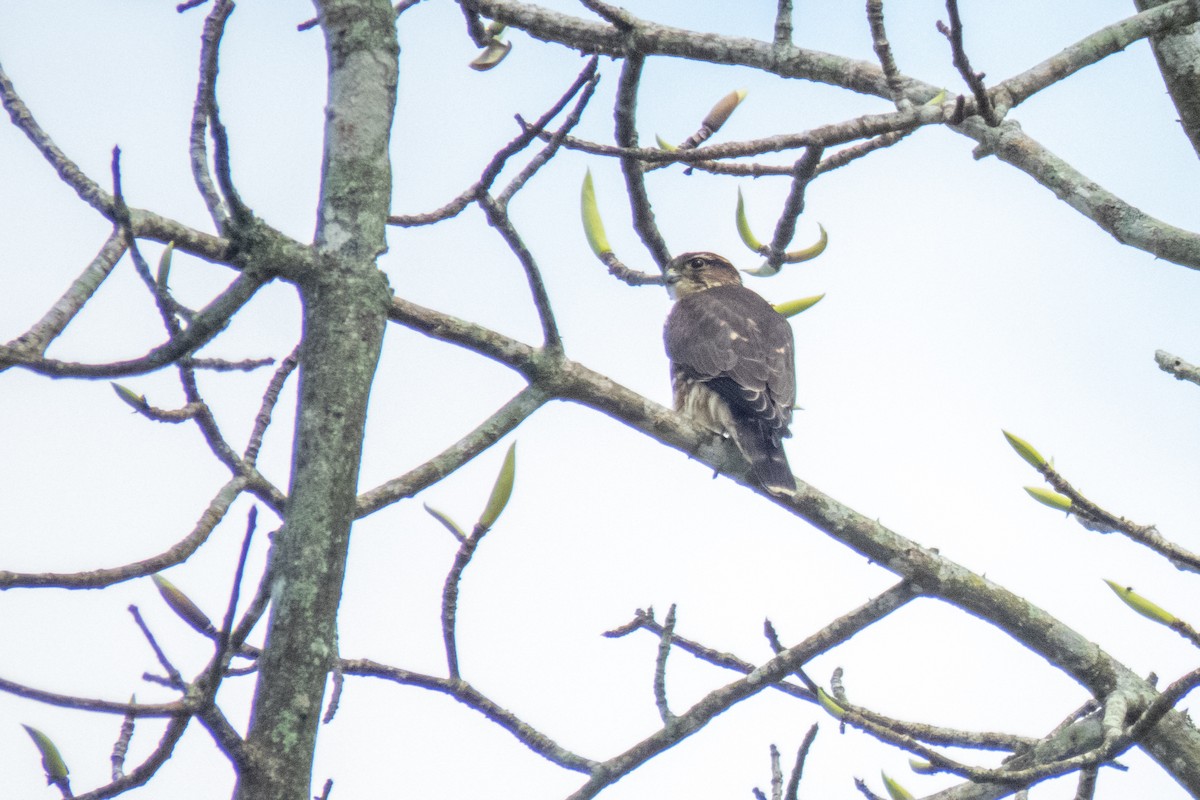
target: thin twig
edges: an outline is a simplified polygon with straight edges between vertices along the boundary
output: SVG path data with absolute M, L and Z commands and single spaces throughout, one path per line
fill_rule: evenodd
M 868 21 L 872 37 L 873 47 L 882 69 L 891 99 L 899 111 L 906 111 L 912 107 L 912 102 L 905 94 L 902 78 L 886 34 L 883 9 L 883 0 L 867 0 L 866 7 Z
M 496 229 L 522 266 L 530 289 L 542 328 L 544 349 L 552 353 L 562 353 L 563 343 L 556 323 L 552 305 L 537 263 L 515 228 L 506 210 L 502 207 L 488 194 L 477 200 L 490 225 Z
M 780 751 L 776 745 L 773 743 L 769 745 L 769 753 L 771 780 L 772 800 L 782 800 L 783 788 L 783 778 Z
M 794 236 L 798 219 L 804 209 L 806 188 L 813 179 L 816 169 L 820 162 L 823 148 L 815 146 L 807 148 L 802 158 L 797 161 L 795 165 L 790 190 L 776 225 L 767 259 L 768 264 L 774 269 L 778 269 L 786 255 L 786 248 Z
M 209 168 L 207 146 L 207 134 L 218 71 L 218 53 L 226 21 L 233 9 L 232 3 L 218 2 L 205 20 L 201 41 L 200 66 L 189 136 L 189 152 L 193 177 L 199 192 L 218 230 L 224 231 L 229 217 L 229 211 L 216 189 Z
M 548 395 L 542 388 L 530 386 L 520 392 L 467 435 L 441 453 L 408 472 L 360 495 L 356 505 L 356 517 L 360 518 L 398 501 L 412 496 L 458 469 L 514 429 L 547 401 Z
M 664 726 L 670 726 L 675 719 L 675 715 L 671 712 L 666 695 L 666 666 L 671 647 L 676 618 L 676 604 L 671 604 L 661 629 L 654 673 L 653 690 L 657 709 Z
M 117 567 L 73 573 L 21 573 L 0 571 L 0 588 L 14 588 L 53 587 L 79 589 L 101 588 L 125 581 L 154 574 L 186 560 L 204 543 L 228 510 L 233 502 L 247 486 L 247 478 L 237 475 L 221 488 L 210 502 L 193 529 L 187 536 L 165 551 L 153 557 Z
M 124 765 L 130 743 L 134 732 L 136 718 L 133 713 L 127 712 L 122 722 L 117 739 L 114 744 L 110 757 L 112 780 L 120 780 L 124 775 Z M 130 704 L 136 703 L 136 697 L 131 697 Z
M 179 689 L 184 689 L 186 685 L 181 674 L 168 659 L 141 616 L 137 606 L 131 604 L 128 608 L 136 623 L 151 647 L 157 659 L 166 672 L 171 685 Z
M 797 800 L 799 787 L 807 757 L 815 740 L 818 730 L 818 726 L 815 722 L 807 732 L 798 749 L 796 759 L 782 800 Z
M 551 762 L 569 770 L 589 774 L 598 767 L 598 763 L 565 749 L 554 741 L 484 695 L 464 680 L 455 680 L 417 673 L 364 659 L 343 660 L 342 669 L 346 675 L 374 677 L 405 685 L 417 686 L 445 694 L 480 713 L 507 731 L 531 750 Z
M 266 389 L 245 449 L 242 456 L 242 461 L 245 465 L 254 466 L 257 462 L 257 458 L 262 446 L 266 431 L 270 424 L 273 412 L 287 379 L 298 366 L 300 344 L 297 345 L 290 354 L 284 358 L 270 380 Z
M 47 348 L 66 328 L 91 298 L 124 254 L 129 240 L 126 227 L 117 226 L 111 233 L 98 253 L 79 276 L 38 322 L 31 326 L 29 330 L 11 342 L 8 346 L 18 349 L 26 349 L 40 357 Z
M 1039 471 L 1047 482 L 1058 492 L 1071 500 L 1070 514 L 1086 529 L 1101 533 L 1118 532 L 1130 539 L 1165 557 L 1177 568 L 1200 573 L 1200 556 L 1164 538 L 1153 525 L 1140 525 L 1104 509 L 1086 497 L 1066 480 L 1056 468 L 1046 462 Z
M 620 159 L 621 166 L 625 179 L 633 217 L 633 226 L 661 271 L 671 259 L 671 253 L 656 224 L 648 194 L 641 162 L 637 158 L 623 155 Z M 615 140 L 620 147 L 627 150 L 637 148 L 636 115 L 637 95 L 645 58 L 639 53 L 631 53 L 626 58 L 622 68 L 614 109 L 615 129 Z
M 231 157 L 227 132 L 221 120 L 216 96 L 217 66 L 217 53 L 226 20 L 234 7 L 232 0 L 216 0 L 216 5 L 209 19 L 214 20 L 212 44 L 210 51 L 212 61 L 204 66 L 204 76 L 198 89 L 205 92 L 203 103 L 214 144 L 214 162 L 217 184 L 223 196 L 229 219 L 240 227 L 250 224 L 253 218 L 251 210 L 245 205 L 235 187 L 232 176 Z M 209 35 L 207 20 L 205 34 Z
M 448 203 L 431 212 L 406 215 L 390 215 L 387 220 L 387 224 L 405 227 L 412 227 L 431 224 L 454 217 L 470 204 L 486 194 L 510 158 L 524 149 L 544 132 L 546 127 L 586 85 L 585 97 L 590 99 L 597 74 L 597 59 L 593 58 L 587 64 L 568 89 L 549 110 L 531 125 L 523 125 L 521 133 L 493 155 L 475 183 Z M 554 134 L 545 135 L 548 140 L 557 140 L 553 146 L 552 155 L 566 138 L 564 129 Z M 573 127 L 575 123 L 569 120 L 565 128 Z M 510 198 L 514 191 L 501 194 Z M 582 105 L 576 104 L 581 114 Z
M 171 720 L 154 750 L 140 765 L 122 777 L 83 795 L 76 795 L 75 800 L 103 800 L 116 796 L 147 783 L 170 758 L 174 747 L 182 736 L 191 718 L 190 715 L 181 715 Z
M 460 679 L 460 674 L 456 638 L 456 624 L 458 593 L 462 574 L 488 529 L 476 525 L 471 534 L 460 544 L 443 586 L 441 617 L 444 646 L 448 672 L 450 679 L 456 681 Z
M 57 377 L 111 378 L 143 374 L 157 370 L 202 347 L 222 331 L 232 317 L 271 277 L 257 273 L 243 272 L 223 292 L 196 315 L 192 323 L 179 335 L 156 347 L 143 356 L 134 359 L 100 364 L 63 361 L 38 357 L 14 348 L 0 347 L 0 370 L 9 366 L 19 366 L 34 373 Z
M 985 74 L 975 72 L 972 68 L 963 43 L 963 29 L 958 7 L 957 0 L 945 0 L 950 22 L 949 28 L 939 20 L 937 28 L 950 42 L 954 64 L 972 92 L 975 99 L 977 112 L 991 128 L 998 126 L 1003 119 L 997 112 L 983 82 Z
M 630 147 L 603 144 L 568 136 L 563 141 L 563 147 L 602 156 L 633 159 L 650 164 L 675 162 L 693 164 L 721 159 L 755 156 L 813 146 L 831 147 L 894 132 L 910 132 L 920 127 L 946 123 L 948 111 L 939 105 L 920 105 L 907 112 L 896 111 L 879 114 L 871 114 L 798 132 L 748 140 L 706 145 L 695 149 L 664 150 L 660 148 Z
M 513 196 L 543 166 L 547 163 L 559 149 L 566 136 L 581 120 L 582 114 L 593 94 L 600 77 L 596 69 L 599 60 L 593 56 L 581 77 L 590 71 L 591 75 L 583 86 L 583 90 L 571 111 L 549 140 L 547 146 L 540 151 L 496 197 L 496 201 L 503 207 L 507 206 Z

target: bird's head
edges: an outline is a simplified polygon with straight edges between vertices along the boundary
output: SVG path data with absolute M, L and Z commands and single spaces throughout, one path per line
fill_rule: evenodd
M 672 298 L 677 300 L 683 297 L 718 286 L 742 283 L 739 271 L 726 259 L 711 252 L 692 252 L 677 256 L 669 262 L 664 273 L 664 279 L 668 292 Z

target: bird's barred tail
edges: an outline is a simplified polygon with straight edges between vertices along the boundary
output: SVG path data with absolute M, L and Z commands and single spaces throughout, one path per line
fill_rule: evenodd
M 772 437 L 766 436 L 755 422 L 743 421 L 737 425 L 737 430 L 734 439 L 739 449 L 751 466 L 753 476 L 766 490 L 774 494 L 793 494 L 796 489 L 795 479 L 792 472 L 781 444 Z

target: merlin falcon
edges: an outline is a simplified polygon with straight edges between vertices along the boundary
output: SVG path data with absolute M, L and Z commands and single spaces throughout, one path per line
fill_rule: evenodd
M 689 416 L 696 424 L 732 440 L 751 467 L 754 479 L 772 494 L 794 493 L 796 485 L 781 442 L 788 435 L 795 399 L 794 341 L 790 323 L 763 298 L 743 286 L 739 272 L 727 259 L 706 251 L 680 254 L 668 263 L 664 276 L 668 291 L 675 302 L 664 326 L 664 339 L 670 363 L 675 410 Z

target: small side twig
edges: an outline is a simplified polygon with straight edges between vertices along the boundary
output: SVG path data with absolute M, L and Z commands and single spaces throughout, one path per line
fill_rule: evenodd
M 659 268 L 664 270 L 671 257 L 670 250 L 657 226 L 645 183 L 642 163 L 634 157 L 622 156 L 620 160 L 633 215 L 633 226 Z M 645 59 L 642 54 L 632 53 L 625 58 L 618 86 L 614 112 L 616 143 L 623 148 L 637 148 L 636 117 L 637 95 Z
M 270 380 L 264 394 L 250 435 L 242 456 L 243 463 L 252 466 L 256 464 L 266 431 L 270 424 L 274 408 L 287 379 L 298 366 L 299 350 L 301 345 L 297 344 L 290 354 L 284 358 Z
M 891 99 L 899 111 L 911 110 L 912 103 L 905 95 L 900 72 L 896 62 L 886 33 L 883 10 L 883 0 L 867 0 L 866 8 L 868 23 L 871 31 L 873 47 L 885 77 Z
M 535 157 L 533 171 L 539 168 L 567 139 L 566 132 L 578 122 L 578 116 L 592 93 L 597 75 L 598 59 L 592 58 L 557 102 L 533 124 L 526 124 L 518 117 L 522 132 L 493 155 L 476 182 L 445 205 L 431 212 L 389 216 L 386 223 L 403 227 L 413 227 L 432 224 L 456 216 L 472 202 L 477 200 L 488 192 L 510 158 L 527 147 L 533 140 L 542 137 L 552 144 L 542 151 L 544 156 Z M 585 86 L 584 94 L 560 131 L 553 134 L 545 134 L 546 127 Z M 531 173 L 523 178 L 519 177 L 500 196 L 505 204 Z
M 773 41 L 776 47 L 785 47 L 792 45 L 793 23 L 793 5 L 792 0 L 778 0 L 777 11 L 775 20 Z
M 461 542 L 450 570 L 444 583 L 442 599 L 442 621 L 443 639 L 449 676 L 451 680 L 459 680 L 461 676 L 459 666 L 456 639 L 456 622 L 458 593 L 462 574 L 488 529 L 476 525 L 471 534 Z
M 112 768 L 111 775 L 114 781 L 121 779 L 124 775 L 124 765 L 130 743 L 134 732 L 136 716 L 131 712 L 127 712 L 122 722 L 117 740 L 115 742 L 110 758 Z M 131 696 L 130 705 L 136 703 L 136 696 Z
M 537 263 L 515 228 L 506 210 L 489 195 L 485 195 L 477 201 L 483 210 L 489 223 L 501 236 L 523 267 L 539 318 L 542 327 L 544 348 L 550 352 L 562 353 L 563 343 L 556 323 L 552 305 Z
M 61 334 L 91 298 L 125 253 L 129 240 L 126 228 L 118 226 L 111 233 L 98 253 L 79 276 L 38 322 L 27 331 L 8 345 L 13 348 L 27 350 L 40 356 L 44 354 L 49 345 Z
M 656 706 L 664 725 L 669 727 L 676 718 L 669 706 L 666 694 L 666 666 L 671 647 L 676 618 L 676 604 L 671 604 L 662 627 L 656 660 L 653 687 Z
M 1065 479 L 1058 470 L 1047 462 L 1038 470 L 1056 492 L 1070 499 L 1071 503 L 1069 513 L 1086 529 L 1100 533 L 1118 532 L 1130 539 L 1165 557 L 1177 568 L 1200 573 L 1200 556 L 1168 540 L 1159 533 L 1154 525 L 1141 525 L 1107 511 L 1086 497 Z
M 128 609 L 153 651 L 157 659 L 166 672 L 170 685 L 178 689 L 185 689 L 186 685 L 181 674 L 169 660 L 144 621 L 137 606 L 131 604 Z
M 976 102 L 976 109 L 989 127 L 998 127 L 1002 121 L 983 82 L 986 74 L 974 72 L 965 50 L 963 39 L 963 29 L 958 7 L 957 0 L 945 0 L 950 22 L 950 26 L 938 20 L 937 29 L 950 42 L 954 64 L 972 92 Z
M 210 99 L 215 96 L 215 86 L 218 70 L 218 52 L 226 21 L 232 11 L 232 3 L 218 3 L 206 19 L 201 40 L 200 69 L 190 128 L 189 151 L 193 179 L 218 230 L 224 230 L 229 217 L 229 211 L 218 193 L 209 169 L 207 145 L 207 135 L 210 117 Z
M 798 790 L 806 761 L 818 731 L 818 726 L 815 722 L 807 732 L 798 749 L 796 759 L 782 800 L 798 800 Z
M 786 248 L 793 238 L 798 220 L 804 209 L 806 189 L 813 179 L 821 160 L 823 148 L 819 146 L 810 146 L 795 164 L 789 194 L 786 199 L 774 232 L 767 256 L 767 263 L 774 269 L 778 269 L 786 255 Z

